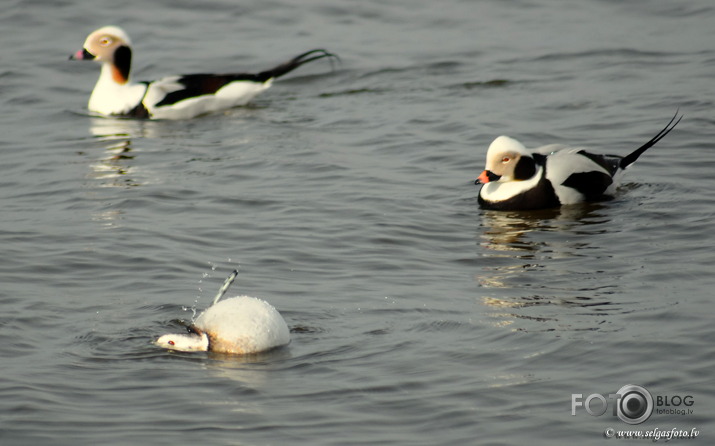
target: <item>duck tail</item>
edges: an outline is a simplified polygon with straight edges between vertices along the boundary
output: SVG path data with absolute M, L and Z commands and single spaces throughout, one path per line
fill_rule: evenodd
M 683 118 L 683 114 L 678 117 L 679 109 L 678 109 L 673 117 L 667 125 L 657 134 L 647 142 L 631 153 L 620 160 L 619 168 L 624 169 L 636 161 L 640 155 L 659 141 L 672 130 L 680 121 Z
M 294 58 L 271 69 L 262 72 L 257 75 L 258 79 L 262 82 L 265 82 L 271 79 L 277 78 L 286 74 L 307 63 L 324 58 L 330 58 L 331 62 L 334 60 L 339 62 L 340 58 L 336 55 L 331 53 L 324 49 L 313 49 L 297 56 Z
M 219 291 L 213 301 L 212 305 L 214 305 L 224 296 L 228 289 L 237 277 L 238 271 L 234 270 L 225 281 L 219 290 Z

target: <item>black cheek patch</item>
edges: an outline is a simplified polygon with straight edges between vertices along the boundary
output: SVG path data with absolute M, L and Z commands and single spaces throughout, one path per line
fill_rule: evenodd
M 126 46 L 121 46 L 115 51 L 114 58 L 114 63 L 117 68 L 125 80 L 128 80 L 131 68 L 132 54 L 131 49 Z
M 519 180 L 526 180 L 534 176 L 536 172 L 536 164 L 534 159 L 530 157 L 521 157 L 517 163 L 514 170 L 514 179 Z

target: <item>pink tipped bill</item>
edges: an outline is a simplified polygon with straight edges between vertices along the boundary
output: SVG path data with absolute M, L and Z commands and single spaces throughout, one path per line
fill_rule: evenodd
M 95 56 L 87 51 L 87 50 L 83 48 L 70 56 L 70 60 L 92 60 L 96 57 Z

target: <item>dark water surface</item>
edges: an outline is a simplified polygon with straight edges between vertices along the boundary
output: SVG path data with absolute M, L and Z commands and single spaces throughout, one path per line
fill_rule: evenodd
M 0 445 L 135 445 L 139 444 L 312 445 L 603 444 L 605 429 L 699 429 L 699 439 L 674 441 L 712 445 L 715 388 L 714 255 L 715 173 L 715 5 L 707 0 L 683 2 L 637 1 L 286 1 L 130 2 L 12 1 L 0 13 L 0 207 L 0 309 Z M 94 65 L 66 61 L 90 31 L 108 23 L 123 26 L 133 39 L 137 79 L 192 72 L 264 69 L 310 48 L 325 47 L 343 57 L 339 67 L 317 62 L 277 82 L 250 107 L 183 122 L 138 122 L 87 117 L 84 109 L 99 70 Z M 529 146 L 568 142 L 625 155 L 658 132 L 679 107 L 686 118 L 633 167 L 615 201 L 537 213 L 480 211 L 473 180 L 483 167 L 486 148 L 494 137 L 507 133 Z M 165 352 L 150 343 L 160 334 L 178 330 L 205 306 L 233 267 L 241 270 L 233 291 L 264 298 L 280 309 L 293 331 L 293 342 L 285 349 L 246 358 Z M 626 384 L 642 385 L 656 395 L 693 396 L 692 415 L 653 414 L 647 422 L 632 427 L 610 414 L 593 418 L 580 408 L 571 416 L 571 394 L 614 393 Z

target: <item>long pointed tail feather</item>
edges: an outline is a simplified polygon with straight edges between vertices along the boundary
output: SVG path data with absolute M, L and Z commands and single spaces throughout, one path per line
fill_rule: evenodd
M 331 62 L 334 60 L 340 61 L 340 58 L 336 55 L 331 53 L 324 49 L 314 49 L 301 54 L 288 61 L 273 68 L 262 72 L 257 75 L 258 79 L 263 82 L 273 78 L 277 78 L 286 74 L 307 63 L 324 58 L 330 58 Z
M 214 305 L 222 298 L 237 276 L 238 272 L 237 270 L 234 270 L 225 281 L 218 292 L 213 301 L 212 305 Z
M 631 153 L 620 160 L 620 168 L 624 169 L 637 160 L 641 154 L 654 145 L 670 132 L 679 123 L 683 116 L 678 117 L 679 109 L 678 109 L 673 117 L 667 125 L 657 134 L 653 138 Z

